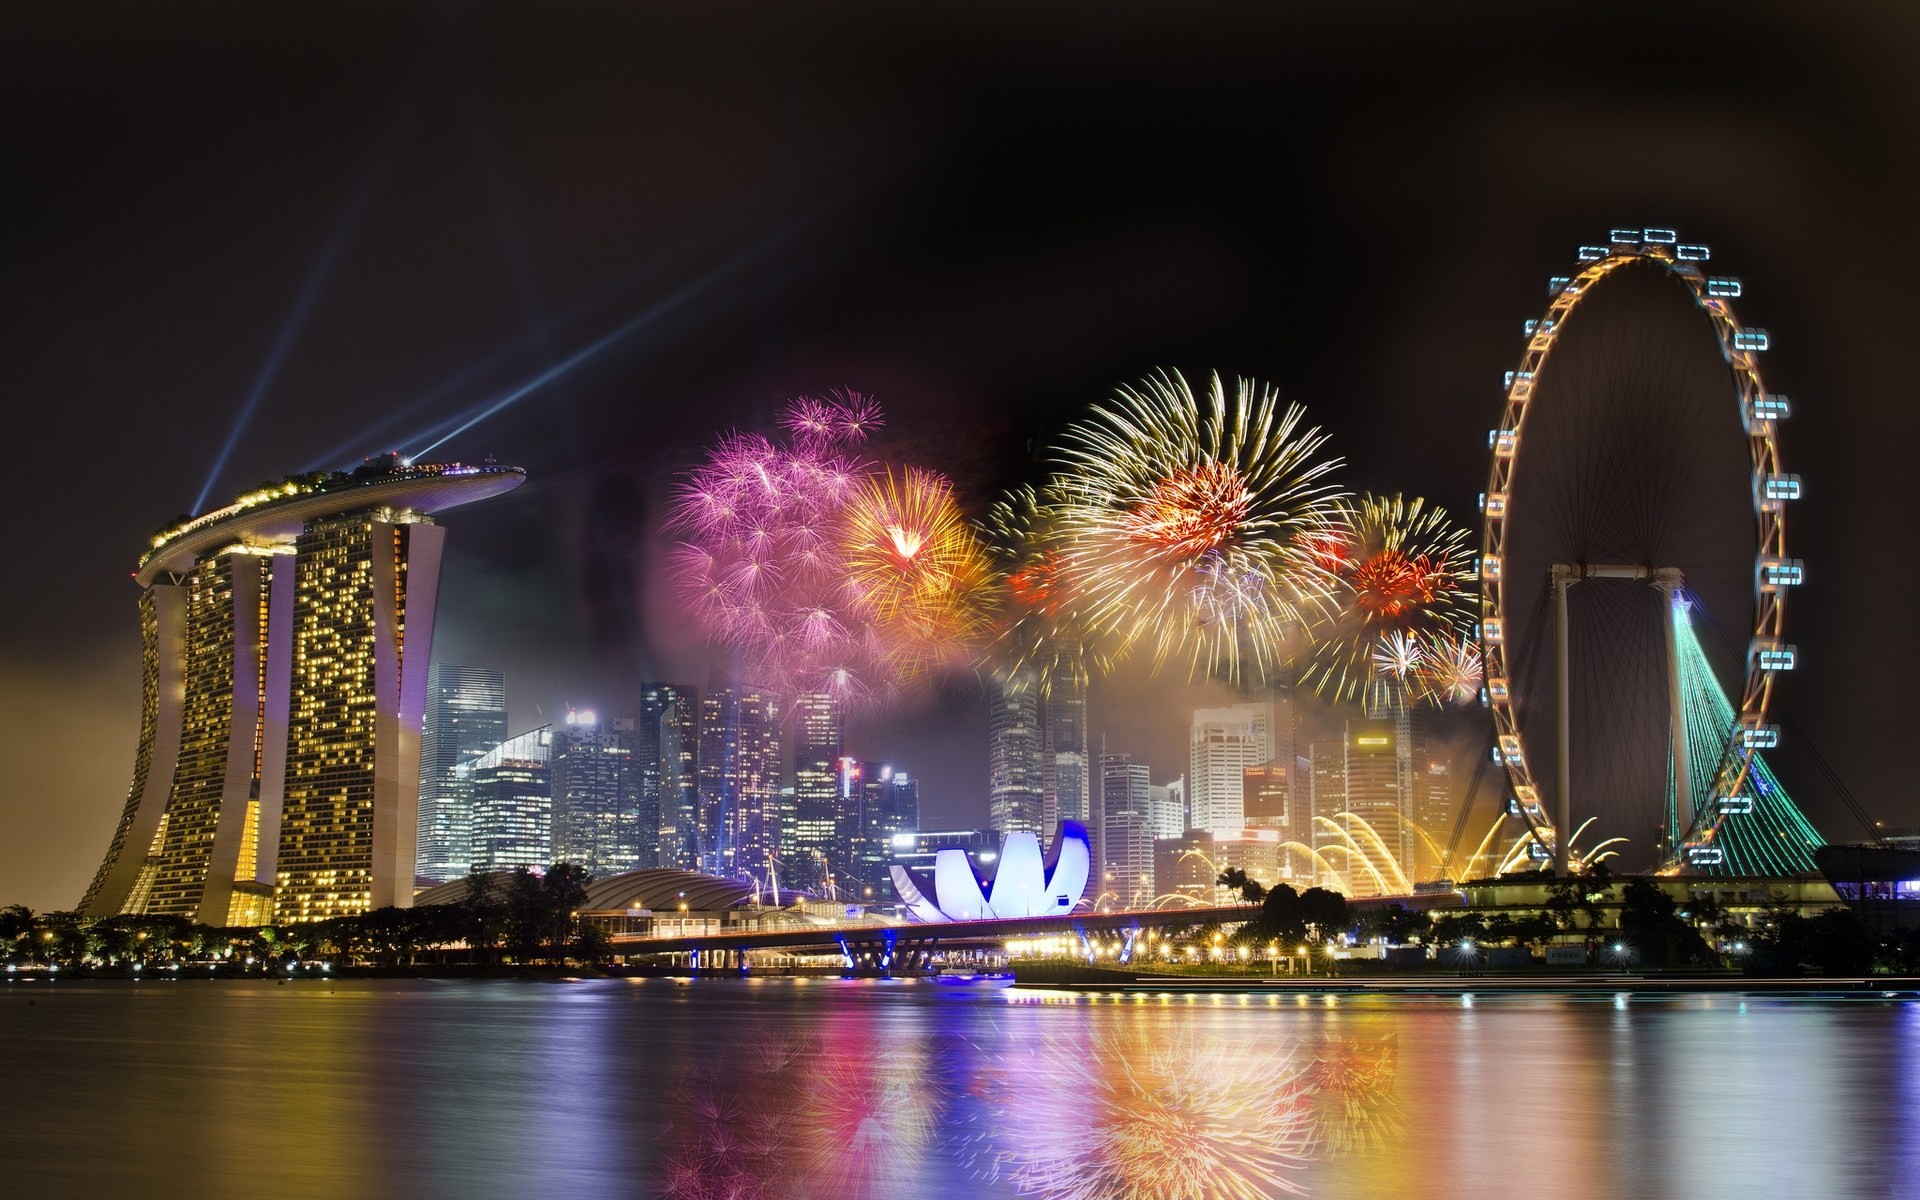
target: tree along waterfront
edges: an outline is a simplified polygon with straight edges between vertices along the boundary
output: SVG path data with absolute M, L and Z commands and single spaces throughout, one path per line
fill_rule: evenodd
M 489 965 L 598 961 L 607 957 L 604 935 L 577 920 L 590 874 L 576 864 L 556 864 L 541 875 L 522 868 L 506 878 L 475 874 L 468 898 L 458 903 L 407 908 L 389 907 L 319 922 L 223 928 L 195 924 L 182 917 L 126 916 L 91 918 L 72 912 L 34 913 L 21 905 L 0 909 L 0 958 L 11 972 L 49 970 L 139 973 L 183 967 L 268 970 L 307 964 L 407 967 L 430 963 Z
M 1767 907 L 1753 925 L 1738 923 L 1710 896 L 1681 903 L 1645 877 L 1615 881 L 1603 863 L 1589 871 L 1552 882 L 1544 906 L 1533 912 L 1410 909 L 1401 903 L 1350 911 L 1344 896 L 1315 886 L 1298 893 L 1284 882 L 1269 889 L 1236 868 L 1221 873 L 1217 883 L 1262 906 L 1261 915 L 1220 940 L 1245 951 L 1244 961 L 1287 956 L 1296 948 L 1319 957 L 1337 940 L 1433 949 L 1436 967 L 1465 965 L 1493 948 L 1508 947 L 1540 953 L 1553 944 L 1585 946 L 1595 963 L 1745 970 L 1749 974 L 1855 976 L 1878 972 L 1897 975 L 1920 974 L 1920 929 L 1880 935 L 1847 908 L 1832 908 L 1809 915 L 1783 901 Z

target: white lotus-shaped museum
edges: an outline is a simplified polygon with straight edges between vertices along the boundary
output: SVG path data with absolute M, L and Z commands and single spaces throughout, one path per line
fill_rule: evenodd
M 976 874 L 966 851 L 956 848 L 943 849 L 936 853 L 933 881 L 901 864 L 893 864 L 889 870 L 897 892 L 913 917 L 924 923 L 1062 915 L 1072 912 L 1082 899 L 1090 876 L 1091 848 L 1086 828 L 1076 821 L 1061 821 L 1049 852 L 1044 857 L 1036 833 L 1021 831 L 1006 835 L 992 880 L 984 881 Z

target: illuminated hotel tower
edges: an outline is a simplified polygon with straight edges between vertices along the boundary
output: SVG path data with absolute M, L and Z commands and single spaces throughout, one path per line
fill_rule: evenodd
M 443 532 L 430 514 L 510 490 L 525 478 L 519 468 L 400 464 L 382 457 L 353 472 L 299 477 L 254 492 L 159 534 L 138 564 L 143 651 L 143 715 L 133 781 L 105 857 L 80 906 L 85 913 L 176 915 L 214 926 L 317 919 L 411 901 L 415 861 L 421 732 Z

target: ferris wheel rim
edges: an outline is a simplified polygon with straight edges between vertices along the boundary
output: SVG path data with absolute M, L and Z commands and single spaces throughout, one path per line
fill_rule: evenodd
M 1687 830 L 1679 831 L 1660 870 L 1670 874 L 1686 869 L 1695 857 L 1709 862 L 1730 801 L 1745 784 L 1765 721 L 1775 673 L 1762 648 L 1793 654 L 1783 642 L 1785 586 L 1769 579 L 1768 561 L 1786 565 L 1785 507 L 1797 495 L 1798 478 L 1782 471 L 1774 418 L 1784 414 L 1784 401 L 1766 390 L 1756 357 L 1769 346 L 1766 333 L 1740 324 L 1729 301 L 1743 293 L 1738 280 L 1706 274 L 1709 248 L 1680 242 L 1673 229 L 1613 229 L 1605 246 L 1581 246 L 1577 274 L 1552 278 L 1546 311 L 1525 326 L 1526 343 L 1517 369 L 1507 374 L 1501 422 L 1491 433 L 1488 484 L 1483 496 L 1480 571 L 1481 620 L 1477 632 L 1484 666 L 1485 694 L 1494 725 L 1494 754 L 1505 771 L 1511 791 L 1508 807 L 1517 808 L 1534 843 L 1551 854 L 1557 833 L 1541 799 L 1514 709 L 1506 649 L 1506 582 L 1502 575 L 1511 492 L 1536 377 L 1549 361 L 1568 320 L 1596 285 L 1627 264 L 1649 261 L 1686 286 L 1696 309 L 1707 317 L 1732 376 L 1734 397 L 1748 444 L 1757 536 L 1753 572 L 1755 605 L 1744 680 L 1734 722 L 1713 771 L 1711 788 Z

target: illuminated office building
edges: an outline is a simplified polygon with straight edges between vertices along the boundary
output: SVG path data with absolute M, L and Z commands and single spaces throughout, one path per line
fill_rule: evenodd
M 1192 827 L 1207 830 L 1221 837 L 1236 834 L 1245 826 L 1245 771 L 1273 761 L 1275 706 L 1263 699 L 1259 702 L 1195 710 L 1190 732 L 1190 759 L 1187 779 Z
M 1247 827 L 1292 829 L 1291 810 L 1292 774 L 1288 766 L 1277 760 L 1271 763 L 1246 768 L 1244 772 L 1244 816 Z
M 1061 819 L 1087 823 L 1092 815 L 1091 802 L 1092 785 L 1087 730 L 1088 672 L 1076 658 L 1068 657 L 1049 671 L 1046 693 L 1039 703 L 1042 722 L 1042 828 L 1055 829 Z
M 550 767 L 553 733 L 549 725 L 507 740 L 458 770 L 465 776 L 472 806 L 472 871 L 485 872 L 510 871 L 518 867 L 543 868 L 555 861 L 552 852 L 552 783 Z
M 458 769 L 498 746 L 508 736 L 504 678 L 500 671 L 436 662 L 430 666 L 422 737 L 416 878 L 435 883 L 465 877 L 472 865 L 472 816 L 467 774 Z
M 1209 905 L 1226 902 L 1217 884 L 1218 873 L 1214 861 L 1214 838 L 1205 830 L 1189 830 L 1173 838 L 1159 839 L 1154 843 L 1155 885 L 1156 895 L 1181 895 L 1196 903 Z
M 784 765 L 781 749 L 779 704 L 770 694 L 715 677 L 703 699 L 698 759 L 703 870 L 727 878 L 771 879 L 781 846 L 780 795 Z
M 1103 753 L 1101 760 L 1101 800 L 1094 842 L 1097 882 L 1096 897 L 1108 893 L 1119 908 L 1144 907 L 1154 896 L 1154 840 L 1150 823 L 1151 788 L 1148 764 L 1133 762 L 1129 755 Z
M 642 684 L 640 710 L 635 733 L 635 768 L 642 822 L 655 819 L 660 866 L 694 870 L 700 865 L 698 753 L 700 706 L 697 690 L 684 684 L 656 682 Z
M 516 468 L 409 465 L 384 457 L 354 472 L 291 478 L 161 532 L 137 565 L 143 647 L 142 729 L 131 787 L 105 856 L 80 905 L 90 915 L 125 913 L 184 916 L 213 926 L 313 919 L 410 903 L 415 872 L 422 727 L 443 534 L 431 514 L 507 491 L 525 478 Z
M 1045 786 L 1040 706 L 1037 683 L 1029 673 L 989 680 L 989 826 L 1003 835 L 1014 832 L 1043 833 Z
M 1451 763 L 1444 750 L 1435 740 L 1426 742 L 1425 752 L 1415 764 L 1414 791 L 1410 804 L 1413 824 L 1427 837 L 1411 837 L 1414 866 L 1413 882 L 1437 881 L 1447 876 L 1448 870 L 1440 848 L 1449 845 L 1458 810 L 1454 794 Z
M 1332 820 L 1346 809 L 1346 744 L 1343 738 L 1317 739 L 1310 744 L 1309 755 L 1310 782 L 1305 825 L 1296 828 L 1306 828 L 1309 836 L 1297 839 L 1304 844 L 1318 848 L 1324 846 L 1326 837 L 1321 819 Z M 1317 876 L 1314 881 L 1318 886 L 1345 889 L 1342 880 L 1316 863 Z
M 1149 793 L 1149 825 L 1152 836 L 1157 840 L 1179 838 L 1190 828 L 1185 795 L 1185 779 L 1183 775 L 1165 784 L 1152 784 Z
M 1398 874 L 1411 859 L 1413 835 L 1406 818 L 1406 798 L 1401 790 L 1396 729 L 1392 721 L 1371 719 L 1346 721 L 1344 737 L 1340 741 L 1314 742 L 1314 816 L 1313 846 L 1345 875 L 1348 894 L 1363 896 L 1402 891 Z
M 862 762 L 843 757 L 838 761 L 839 806 L 845 817 L 840 834 L 848 867 L 836 870 L 838 891 L 843 896 L 866 898 L 867 888 L 876 896 L 887 895 L 888 871 L 896 839 L 918 831 L 918 783 L 906 773 L 884 763 Z
M 658 826 L 647 830 L 641 820 L 634 768 L 635 720 L 624 718 L 603 718 L 591 710 L 570 710 L 563 723 L 555 727 L 550 762 L 553 823 L 553 861 L 583 865 L 594 878 L 657 866 Z
M 782 849 L 783 879 L 798 887 L 820 890 L 835 873 L 843 875 L 853 871 L 851 846 L 859 820 L 844 807 L 839 767 L 844 752 L 844 724 L 839 703 L 829 693 L 803 693 L 795 700 L 794 797 L 794 822 Z

